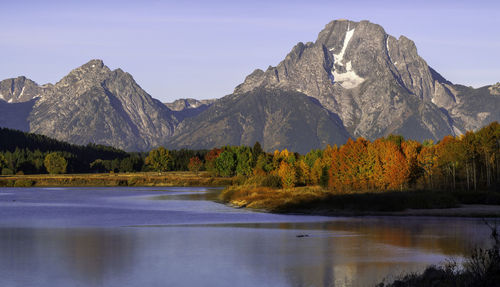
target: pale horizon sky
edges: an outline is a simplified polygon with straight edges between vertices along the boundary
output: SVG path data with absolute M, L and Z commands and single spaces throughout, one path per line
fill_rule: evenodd
M 110 69 L 120 68 L 131 74 L 140 86 L 155 98 L 167 103 L 179 98 L 218 98 L 228 94 L 254 70 L 258 68 L 265 70 L 269 65 L 276 66 L 298 42 L 314 41 L 326 24 L 334 19 L 365 20 L 382 25 L 387 33 L 397 37 L 404 35 L 415 42 L 419 53 L 428 64 L 452 82 L 477 87 L 500 82 L 500 1 L 412 1 L 370 1 L 366 0 L 348 1 L 261 1 L 104 1 L 0 1 L 0 46 L 1 51 L 0 80 L 24 75 L 40 84 L 55 83 L 73 69 L 93 59 L 102 59 Z

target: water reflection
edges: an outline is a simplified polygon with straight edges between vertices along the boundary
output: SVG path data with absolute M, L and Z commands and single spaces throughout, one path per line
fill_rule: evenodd
M 480 220 L 471 219 L 399 217 L 354 217 L 352 218 L 341 218 L 330 221 L 318 222 L 260 223 L 248 223 L 216 224 L 212 226 L 266 229 L 274 229 L 297 230 L 297 235 L 306 234 L 308 238 L 324 236 L 350 236 L 354 235 L 358 238 L 351 238 L 351 240 L 358 240 L 374 242 L 381 244 L 386 244 L 396 247 L 419 249 L 424 252 L 435 252 L 450 256 L 462 256 L 469 253 L 470 249 L 477 245 L 484 246 L 489 245 L 489 230 Z M 324 231 L 332 231 L 329 233 Z
M 489 229 L 479 220 L 445 218 L 381 217 L 329 218 L 308 217 L 309 222 L 303 222 L 305 217 L 289 217 L 231 209 L 205 200 L 214 193 L 179 194 L 183 190 L 165 191 L 142 188 L 139 192 L 132 189 L 117 191 L 111 189 L 51 191 L 19 190 L 4 197 L 4 204 L 0 209 L 0 249 L 0 286 L 260 286 L 371 286 L 388 276 L 419 270 L 430 264 L 438 263 L 448 256 L 460 257 L 468 253 L 472 245 L 486 246 Z M 167 201 L 145 200 L 150 195 L 166 195 Z M 57 220 L 64 220 L 64 225 L 53 225 Z M 24 204 L 9 202 L 14 198 Z M 208 222 L 231 222 L 216 225 Z M 44 202 L 43 208 L 36 204 Z
M 40 284 L 44 286 L 60 286 L 56 283 L 79 282 L 88 286 L 98 286 L 105 282 L 107 277 L 121 276 L 134 265 L 134 241 L 130 237 L 113 230 L 97 229 L 51 229 L 29 228 L 0 228 L 0 277 L 4 283 L 6 279 L 16 279 L 13 286 L 21 286 L 17 280 L 21 278 L 35 278 L 40 282 L 54 282 L 50 285 Z

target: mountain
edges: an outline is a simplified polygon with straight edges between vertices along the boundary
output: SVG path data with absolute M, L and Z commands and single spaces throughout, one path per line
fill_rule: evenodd
M 138 150 L 147 150 L 162 143 L 172 134 L 177 121 L 172 111 L 163 104 L 146 93 L 134 80 L 131 75 L 119 69 L 111 71 L 101 60 L 93 60 L 74 70 L 54 85 L 39 86 L 35 83 L 24 78 L 2 81 L 2 94 L 4 99 L 8 99 L 18 103 L 23 96 L 25 101 L 24 113 L 15 113 L 19 117 L 15 120 L 24 124 L 22 130 L 27 131 L 26 127 L 29 126 L 29 131 L 77 144 L 95 143 L 109 145 L 131 151 Z M 0 106 L 3 110 L 17 111 L 22 108 L 3 102 Z M 12 122 L 12 119 L 2 117 L 1 122 Z M 16 126 L 4 124 L 4 126 L 13 128 Z M 9 82 L 13 88 L 7 90 Z
M 197 100 L 190 98 L 185 99 L 178 99 L 171 103 L 164 103 L 173 113 L 178 120 L 181 121 L 187 118 L 195 116 L 204 111 L 216 101 L 216 99 Z
M 318 101 L 299 92 L 293 91 L 271 90 L 260 88 L 238 95 L 230 95 L 219 100 L 197 116 L 185 120 L 179 125 L 177 134 L 169 141 L 168 146 L 175 148 L 190 148 L 199 149 L 227 145 L 244 145 L 251 146 L 258 140 L 266 150 L 270 150 L 286 148 L 304 153 L 314 148 L 322 147 L 328 144 L 342 144 L 346 142 L 349 136 L 338 117 L 322 107 Z
M 303 153 L 313 148 L 321 148 L 328 144 L 342 144 L 350 137 L 364 137 L 370 140 L 391 134 L 401 134 L 406 138 L 419 140 L 432 139 L 437 140 L 446 135 L 458 135 L 470 130 L 475 130 L 494 121 L 500 121 L 500 83 L 475 89 L 450 82 L 431 67 L 418 54 L 416 46 L 411 40 L 403 36 L 396 38 L 387 34 L 381 26 L 365 21 L 336 20 L 327 24 L 314 42 L 298 43 L 276 67 L 271 66 L 265 71 L 258 69 L 251 73 L 231 94 L 216 100 L 183 99 L 164 104 L 154 99 L 135 82 L 131 75 L 119 69 L 112 71 L 99 60 L 93 60 L 71 72 L 56 84 L 39 85 L 24 77 L 0 81 L 0 126 L 38 133 L 76 144 L 94 143 L 114 146 L 128 151 L 145 150 L 161 145 L 171 148 L 196 148 L 203 149 L 226 145 L 252 145 L 258 140 L 267 151 L 285 148 Z
M 234 93 L 223 98 L 203 112 L 181 124 L 171 141 L 174 146 L 189 146 L 194 138 L 198 138 L 197 147 L 209 147 L 222 141 L 211 141 L 214 132 L 224 128 L 223 135 L 227 143 L 249 143 L 245 138 L 246 131 L 242 124 L 233 124 L 239 114 L 238 122 L 243 123 L 259 114 L 258 110 L 265 107 L 259 105 L 243 105 L 243 109 L 236 109 L 238 103 L 250 95 L 255 95 L 264 90 L 269 91 L 265 96 L 279 95 L 284 109 L 288 108 L 286 96 L 299 93 L 304 97 L 316 100 L 321 108 L 340 119 L 340 126 L 353 137 L 361 136 L 371 140 L 394 133 L 416 140 L 439 139 L 446 135 L 457 135 L 500 119 L 500 98 L 498 94 L 498 84 L 477 89 L 452 84 L 430 67 L 418 54 L 415 44 L 403 35 L 397 39 L 387 34 L 381 26 L 366 21 L 356 22 L 345 20 L 335 20 L 326 25 L 314 43 L 298 43 L 277 67 L 270 66 L 266 71 L 256 70 L 247 77 L 243 83 L 236 87 Z M 303 144 L 297 145 L 298 136 L 304 132 L 303 126 L 292 125 L 285 117 L 282 124 L 287 125 L 293 130 L 282 144 L 297 150 L 307 150 L 308 146 Z M 321 129 L 321 134 L 329 133 L 339 135 L 344 133 L 338 128 Z M 220 117 L 210 116 L 219 114 L 230 111 L 223 126 Z M 313 146 L 321 147 L 323 143 L 312 137 Z M 263 144 L 266 150 L 272 149 L 275 145 Z M 301 109 L 301 103 L 295 103 L 297 111 Z M 196 128 L 196 123 L 200 123 L 203 128 Z

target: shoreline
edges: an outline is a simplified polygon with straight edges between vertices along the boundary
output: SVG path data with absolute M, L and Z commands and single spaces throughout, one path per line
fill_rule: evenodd
M 468 204 L 462 204 L 458 207 L 450 208 L 418 209 L 409 209 L 402 211 L 366 211 L 344 210 L 309 209 L 302 209 L 286 212 L 279 212 L 258 208 L 250 208 L 230 203 L 225 203 L 228 206 L 237 209 L 246 209 L 258 212 L 274 214 L 293 215 L 306 215 L 315 216 L 338 217 L 353 217 L 376 216 L 385 217 L 383 216 L 394 217 L 449 217 L 472 218 L 500 218 L 500 205 Z M 217 201 L 218 202 L 223 204 L 225 202 Z
M 420 209 L 409 209 L 402 211 L 361 211 L 331 210 L 298 210 L 294 212 L 288 212 L 283 214 L 326 216 L 331 217 L 337 217 L 342 216 L 342 217 L 385 216 L 432 217 L 450 217 L 473 218 L 500 218 L 500 205 L 465 204 L 463 204 L 458 207 L 452 208 Z
M 460 192 L 432 191 L 427 190 L 419 191 L 397 191 L 335 194 L 318 186 L 314 187 L 303 187 L 287 189 L 273 189 L 260 187 L 240 186 L 233 186 L 227 188 L 220 193 L 219 200 L 235 208 L 245 208 L 251 210 L 280 214 L 310 215 L 340 217 L 359 216 L 420 216 L 443 217 L 500 218 L 500 210 L 499 193 L 491 191 L 486 191 L 467 193 Z
M 156 186 L 200 186 L 215 187 L 228 186 L 234 183 L 234 178 L 211 177 L 207 172 L 171 171 L 162 173 L 152 172 L 130 173 L 107 173 L 85 174 L 60 174 L 12 175 L 0 176 L 0 188 L 3 187 L 108 187 L 131 186 L 141 187 Z
M 173 171 L 160 174 L 156 172 L 128 173 L 73 174 L 66 174 L 8 175 L 0 176 L 0 188 L 5 187 L 127 187 L 170 187 L 174 186 L 185 187 L 191 186 L 196 187 L 204 186 L 209 187 L 229 187 L 234 184 L 235 178 L 212 177 L 206 172 Z M 388 216 L 447 217 L 478 218 L 500 218 L 500 205 L 474 204 L 460 204 L 454 207 L 432 208 L 408 208 L 404 210 L 392 211 L 341 209 L 330 208 L 322 204 L 309 207 L 294 207 L 284 210 L 276 210 L 262 206 L 256 207 L 248 206 L 253 202 L 244 200 L 233 200 L 225 201 L 220 199 L 215 201 L 237 209 L 243 208 L 259 212 L 278 214 L 323 216 L 334 217 Z

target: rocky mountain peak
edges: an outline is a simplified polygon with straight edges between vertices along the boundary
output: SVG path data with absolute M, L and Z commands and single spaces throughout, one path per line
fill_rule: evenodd
M 44 94 L 43 88 L 38 86 L 38 84 L 24 76 L 20 76 L 16 78 L 7 79 L 0 82 L 0 100 L 10 103 L 17 103 L 26 102 L 38 97 L 40 97 Z
M 102 82 L 112 71 L 104 64 L 102 60 L 94 59 L 79 67 L 71 71 L 71 72 L 55 85 L 57 89 L 58 88 L 63 88 L 71 86 L 83 86 L 84 89 L 89 85 L 96 83 Z
M 498 83 L 497 83 L 489 87 L 489 90 L 491 94 L 496 96 L 500 96 L 500 82 Z
M 35 103 L 28 119 L 30 127 L 30 131 L 79 144 L 86 144 L 90 142 L 115 146 L 127 150 L 146 150 L 158 145 L 167 137 L 173 133 L 177 120 L 171 111 L 159 101 L 154 99 L 139 86 L 130 74 L 118 69 L 112 71 L 100 60 L 93 60 L 73 70 L 53 86 L 47 86 L 47 92 L 45 97 Z

